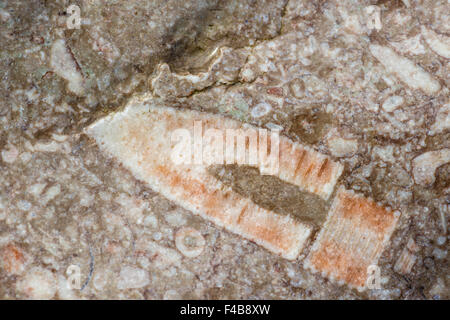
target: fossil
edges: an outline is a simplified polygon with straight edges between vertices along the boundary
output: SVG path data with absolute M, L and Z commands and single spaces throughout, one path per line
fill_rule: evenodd
M 417 259 L 416 253 L 419 251 L 419 248 L 412 238 L 410 238 L 407 243 L 405 248 L 403 249 L 394 266 L 394 270 L 402 274 L 407 274 L 411 272 L 411 270 L 415 263 Z
M 171 160 L 171 133 L 180 128 L 192 128 L 195 121 L 202 120 L 206 127 L 225 129 L 239 128 L 243 125 L 236 121 L 222 117 L 193 111 L 179 110 L 171 108 L 154 106 L 150 102 L 131 101 L 124 111 L 106 117 L 91 125 L 86 131 L 90 136 L 94 137 L 100 147 L 118 160 L 138 178 L 146 182 L 154 189 L 173 201 L 216 224 L 255 242 L 287 259 L 295 259 L 303 248 L 313 228 L 288 216 L 282 216 L 260 207 L 236 193 L 208 174 L 206 165 L 188 164 L 181 163 L 176 166 Z M 343 169 L 340 164 L 309 148 L 293 142 L 281 136 L 280 142 L 279 178 L 326 198 L 330 195 Z
M 334 281 L 347 284 L 360 290 L 365 289 L 368 273 L 368 268 L 375 265 L 388 242 L 401 213 L 391 211 L 378 205 L 372 201 L 345 189 L 340 188 L 330 211 L 326 222 L 314 244 L 305 264 L 305 266 L 314 272 L 318 272 Z

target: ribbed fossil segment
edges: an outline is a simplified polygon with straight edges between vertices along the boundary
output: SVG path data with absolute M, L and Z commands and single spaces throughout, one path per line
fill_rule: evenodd
M 332 160 L 328 157 L 308 147 L 294 142 L 283 136 L 279 136 L 279 142 L 275 141 L 271 133 L 263 132 L 257 128 L 225 117 L 188 110 L 177 110 L 170 108 L 149 107 L 152 113 L 159 114 L 160 119 L 154 119 L 149 121 L 165 121 L 166 128 L 159 130 L 157 134 L 161 135 L 164 129 L 168 134 L 182 128 L 190 131 L 191 135 L 195 140 L 195 123 L 201 123 L 201 129 L 203 136 L 203 160 L 214 148 L 217 141 L 207 135 L 208 129 L 218 130 L 224 134 L 221 142 L 224 147 L 230 137 L 235 138 L 237 143 L 234 150 L 229 151 L 227 143 L 224 153 L 224 161 L 228 164 L 236 163 L 254 165 L 264 174 L 268 173 L 267 168 L 276 157 L 278 163 L 277 170 L 269 173 L 285 181 L 295 185 L 306 191 L 316 194 L 326 200 L 333 191 L 338 179 L 343 171 L 343 166 L 339 163 Z M 255 154 L 259 154 L 254 164 L 244 161 Z M 239 139 L 248 139 L 243 149 L 239 149 Z M 171 138 L 169 134 L 165 139 L 161 144 L 168 144 Z M 257 148 L 251 150 L 253 136 Z M 278 143 L 279 149 L 272 149 L 271 145 Z M 226 129 L 234 129 L 234 137 Z M 192 156 L 192 161 L 196 162 L 197 154 Z M 265 148 L 271 149 L 263 156 Z M 277 150 L 279 154 L 271 154 Z M 230 157 L 235 160 L 229 161 Z
M 417 259 L 416 255 L 419 250 L 419 248 L 412 238 L 410 238 L 407 243 L 405 247 L 403 249 L 394 266 L 394 270 L 399 273 L 402 274 L 406 274 L 410 273 Z
M 333 191 L 335 185 L 343 170 L 343 166 L 324 155 L 302 145 L 293 143 L 285 137 L 280 137 L 280 169 L 279 178 L 285 181 L 301 187 L 303 190 L 311 192 L 320 196 L 327 200 Z
M 389 240 L 398 219 L 400 213 L 391 211 L 378 205 L 372 201 L 347 190 L 340 188 L 328 215 L 327 220 L 312 248 L 310 253 L 305 263 L 305 267 L 310 269 L 314 272 L 319 272 L 324 276 L 339 283 L 345 283 L 351 287 L 361 290 L 365 288 L 368 275 L 368 267 L 377 264 L 378 260 Z
M 174 202 L 199 215 L 276 253 L 287 259 L 295 259 L 301 251 L 310 235 L 311 227 L 288 216 L 283 216 L 262 208 L 236 193 L 208 173 L 206 165 L 183 163 L 175 164 L 171 158 L 172 151 L 171 134 L 174 130 L 181 128 L 191 128 L 194 121 L 203 120 L 206 126 L 233 128 L 239 125 L 236 121 L 199 113 L 152 106 L 139 102 L 130 105 L 123 111 L 103 118 L 89 127 L 86 132 L 96 140 L 100 148 L 116 158 L 138 178 L 149 184 L 152 188 Z

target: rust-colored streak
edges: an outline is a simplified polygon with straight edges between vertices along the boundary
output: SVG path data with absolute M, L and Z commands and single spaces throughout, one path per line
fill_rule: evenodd
M 18 274 L 21 270 L 25 261 L 25 258 L 22 252 L 18 247 L 11 243 L 2 249 L 1 260 L 1 265 L 6 272 L 10 274 Z
M 285 217 L 273 213 L 259 207 L 247 199 L 243 199 L 238 195 L 231 191 L 225 191 L 217 189 L 203 183 L 195 178 L 185 175 L 182 176 L 166 166 L 158 166 L 159 178 L 163 182 L 167 182 L 177 195 L 193 205 L 198 206 L 201 213 L 205 216 L 216 221 L 221 221 L 222 225 L 235 232 L 237 232 L 249 239 L 258 243 L 267 246 L 278 253 L 285 254 L 291 259 L 289 255 L 296 248 L 303 243 L 299 240 L 301 236 L 298 232 L 308 232 L 306 225 L 304 228 L 290 220 L 286 222 Z
M 322 163 L 319 169 L 317 176 L 319 179 L 323 174 L 323 173 L 327 171 L 325 170 L 331 166 L 328 166 L 328 162 L 329 162 L 328 158 L 325 158 L 325 159 Z
M 339 176 L 342 170 L 342 166 L 323 155 L 307 147 L 292 143 L 288 139 L 280 138 L 280 174 L 283 180 L 296 185 L 307 191 L 320 195 L 321 197 L 326 198 L 330 195 Z
M 240 224 L 247 210 L 249 205 L 247 203 L 242 209 L 237 220 L 237 224 Z
M 280 97 L 284 96 L 283 95 L 283 89 L 279 87 L 271 87 L 273 88 L 268 88 L 267 91 L 268 94 L 273 95 Z
M 166 166 L 158 166 L 156 171 L 159 179 L 162 183 L 167 183 L 176 195 L 180 198 L 189 203 L 197 208 L 201 208 L 201 212 L 208 217 L 218 219 L 224 226 L 231 226 L 235 224 L 238 217 L 234 214 L 233 205 L 238 206 L 240 201 L 238 195 L 215 188 L 214 183 L 207 184 L 207 182 L 214 182 L 212 177 L 203 179 L 199 177 L 194 178 L 191 174 L 181 174 L 174 170 L 172 170 Z
M 315 166 L 315 164 L 313 163 L 311 164 L 310 164 L 305 172 L 304 171 L 303 178 L 306 179 L 307 179 L 309 175 L 310 175 L 313 170 Z
M 298 156 L 298 160 L 294 173 L 294 177 L 296 177 L 299 173 L 299 172 L 303 165 L 303 160 L 305 156 L 306 152 L 305 150 L 301 150 L 300 152 L 301 152 L 300 156 Z

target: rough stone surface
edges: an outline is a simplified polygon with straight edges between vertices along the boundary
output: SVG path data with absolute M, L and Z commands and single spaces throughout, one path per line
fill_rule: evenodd
M 167 0 L 61 1 L 14 0 L 0 2 L 0 263 L 0 299 L 338 299 L 449 299 L 448 221 L 450 200 L 449 61 L 449 2 L 444 0 L 403 1 L 309 0 Z M 338 161 L 345 167 L 338 184 L 402 213 L 395 230 L 378 261 L 382 278 L 382 288 L 359 292 L 304 269 L 304 261 L 311 245 L 294 261 L 288 261 L 236 235 L 228 233 L 173 203 L 136 178 L 114 159 L 101 152 L 95 142 L 84 134 L 85 127 L 109 114 L 122 110 L 129 99 L 143 97 L 168 106 L 214 113 L 264 128 L 280 128 L 282 134 Z M 246 167 L 227 166 L 214 171 L 215 176 L 263 208 L 309 221 L 314 230 L 313 240 L 323 225 L 333 197 L 326 201 Z M 204 246 L 194 258 L 180 253 L 175 241 L 180 228 L 193 228 L 204 240 Z M 66 22 L 73 17 L 67 9 L 71 3 L 80 7 L 80 28 L 70 29 Z M 81 288 L 68 288 L 68 266 L 79 267 Z M 404 251 L 412 241 L 415 250 Z

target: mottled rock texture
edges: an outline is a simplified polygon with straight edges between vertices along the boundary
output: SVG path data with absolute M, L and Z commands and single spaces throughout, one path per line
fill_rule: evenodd
M 104 298 L 147 299 L 179 298 L 192 299 L 449 299 L 448 221 L 450 200 L 449 43 L 450 29 L 448 0 L 359 1 L 279 0 L 167 0 L 155 1 L 123 0 L 75 1 L 0 0 L 0 299 L 100 299 Z M 215 113 L 261 127 L 281 130 L 282 134 L 331 157 L 345 167 L 338 184 L 402 213 L 397 225 L 378 262 L 381 272 L 381 288 L 359 292 L 304 269 L 303 264 L 310 247 L 295 261 L 287 261 L 244 239 L 223 230 L 194 215 L 155 192 L 99 149 L 95 142 L 83 133 L 88 125 L 110 113 L 123 109 L 129 99 L 143 96 L 163 105 Z M 211 173 L 235 190 L 266 209 L 310 221 L 316 238 L 332 202 L 301 192 L 295 187 L 246 167 L 229 166 L 211 169 Z M 180 240 L 180 230 L 192 230 L 202 250 L 187 249 L 190 240 Z M 73 29 L 66 22 L 74 17 L 69 5 L 79 6 L 81 27 Z M 79 270 L 79 283 L 66 272 Z

